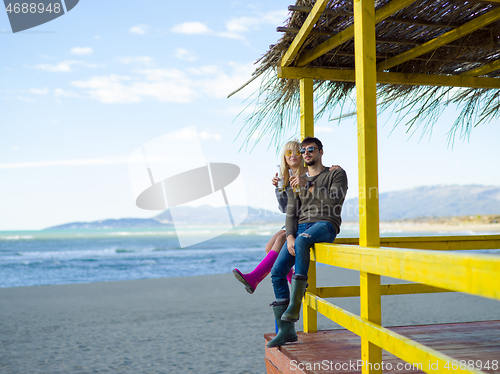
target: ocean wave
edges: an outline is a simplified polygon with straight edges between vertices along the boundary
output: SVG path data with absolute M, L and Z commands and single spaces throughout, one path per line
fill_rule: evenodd
M 144 248 L 115 248 L 117 247 L 98 249 L 72 250 L 50 251 L 20 251 L 5 256 L 1 256 L 1 260 L 17 262 L 39 260 L 62 260 L 66 261 L 75 260 L 87 260 L 103 258 L 117 258 L 138 257 L 146 255 L 149 257 L 171 257 L 175 258 L 204 256 L 212 254 L 215 255 L 246 252 L 260 252 L 263 250 L 261 246 L 252 246 L 243 249 L 232 247 L 200 248 L 160 248 L 156 247 Z
M 118 253 L 132 253 L 136 252 L 134 250 L 126 249 L 116 249 L 115 252 Z
M 113 232 L 107 233 L 107 235 L 112 236 L 159 236 L 172 235 L 176 235 L 176 231 L 146 231 L 142 232 L 126 231 L 122 231 L 118 232 Z
M 0 240 L 31 240 L 35 238 L 31 235 L 12 235 L 10 236 L 0 236 Z

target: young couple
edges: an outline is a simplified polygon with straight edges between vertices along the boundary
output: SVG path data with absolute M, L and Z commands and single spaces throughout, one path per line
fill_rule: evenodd
M 298 340 L 295 330 L 295 323 L 299 318 L 299 313 L 303 296 L 307 287 L 307 278 L 310 256 L 310 249 L 315 243 L 326 242 L 332 243 L 340 231 L 342 206 L 347 190 L 347 176 L 342 168 L 335 166 L 329 169 L 322 164 L 323 146 L 319 139 L 307 136 L 300 144 L 293 141 L 287 143 L 283 150 L 281 160 L 281 170 L 285 178 L 286 192 L 280 193 L 277 189 L 276 194 L 281 211 L 286 213 L 285 229 L 277 232 L 266 245 L 267 255 L 251 273 L 243 274 L 237 269 L 232 270 L 237 279 L 244 284 L 247 291 L 252 294 L 256 287 L 270 272 L 276 301 L 271 304 L 279 329 L 277 336 L 267 344 L 267 347 L 274 347 Z M 291 278 L 291 293 L 286 278 L 291 276 L 291 269 L 295 264 L 295 274 Z M 288 178 L 288 169 L 293 170 L 293 176 Z M 294 193 L 294 187 L 300 187 L 300 193 Z M 276 176 L 271 182 L 276 186 L 278 181 Z M 302 164 L 308 165 L 306 170 Z

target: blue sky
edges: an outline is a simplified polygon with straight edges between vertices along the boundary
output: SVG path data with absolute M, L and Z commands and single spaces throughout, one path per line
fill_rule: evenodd
M 236 117 L 246 105 L 243 101 L 257 88 L 255 84 L 227 100 L 226 95 L 249 79 L 256 62 L 280 36 L 275 30 L 286 18 L 289 1 L 257 2 L 221 2 L 209 5 L 200 1 L 181 2 L 149 1 L 94 2 L 82 0 L 71 12 L 51 22 L 22 33 L 12 34 L 6 13 L 0 12 L 0 45 L 4 52 L 0 65 L 0 98 L 1 118 L 0 157 L 0 230 L 21 230 L 38 229 L 67 222 L 129 217 L 150 217 L 158 213 L 135 208 L 128 172 L 127 159 L 133 150 L 152 139 L 178 129 L 195 125 L 200 135 L 204 154 L 208 162 L 231 162 L 240 166 L 249 205 L 277 211 L 273 188 L 270 184 L 277 162 L 274 148 L 268 148 L 270 137 L 266 136 L 252 152 L 239 151 L 243 138 L 236 138 L 245 116 Z M 469 141 L 457 140 L 453 149 L 448 146 L 446 134 L 455 115 L 451 107 L 438 121 L 431 137 L 409 136 L 401 126 L 392 131 L 391 120 L 382 116 L 379 120 L 380 191 L 384 192 L 424 185 L 449 184 L 477 184 L 500 185 L 499 154 L 496 149 L 500 133 L 500 122 L 484 123 L 473 131 Z M 357 154 L 356 125 L 354 119 L 345 120 L 340 124 L 323 119 L 317 123 L 316 134 L 325 144 L 324 164 L 341 164 L 348 173 L 350 187 L 348 198 L 357 196 Z M 181 160 L 189 150 L 189 143 L 175 141 L 168 152 L 174 160 Z

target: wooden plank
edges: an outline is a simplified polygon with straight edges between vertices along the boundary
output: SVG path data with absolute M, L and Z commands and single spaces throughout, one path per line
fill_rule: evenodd
M 282 373 L 269 359 L 265 358 L 265 360 L 266 370 L 267 374 L 282 374 Z
M 445 292 L 454 292 L 440 288 L 417 283 L 411 283 L 409 284 L 389 284 L 381 285 L 380 292 L 382 296 L 410 294 L 442 293 Z M 322 298 L 357 297 L 360 297 L 360 286 L 337 286 L 335 287 L 317 287 L 315 292 L 308 287 L 308 292 L 316 295 Z
M 380 244 L 383 247 L 400 248 L 417 249 L 440 250 L 459 250 L 500 249 L 500 235 L 469 235 L 467 236 L 442 236 L 396 237 L 382 237 Z M 359 238 L 337 238 L 334 242 L 338 244 L 359 245 Z
M 375 345 L 391 353 L 407 362 L 421 364 L 430 361 L 436 361 L 442 368 L 448 360 L 449 362 L 453 358 L 438 351 L 371 322 L 315 296 L 306 293 L 306 303 L 315 308 L 323 315 L 345 328 L 362 337 L 362 350 L 363 352 L 363 341 L 366 340 Z M 362 357 L 363 362 L 374 365 L 376 362 L 369 361 L 362 352 Z M 473 370 L 458 370 L 458 372 L 465 373 L 478 373 L 481 371 Z M 363 366 L 363 372 L 371 368 Z M 381 369 L 380 362 L 380 358 L 378 369 Z
M 376 248 L 322 243 L 315 245 L 315 251 L 311 253 L 312 260 L 330 265 L 392 277 L 442 288 L 500 300 L 500 257 L 486 254 L 468 254 L 407 249 L 393 249 L 385 247 Z
M 334 48 L 353 38 L 354 36 L 354 26 L 350 26 L 329 39 L 315 47 L 312 51 L 302 55 L 298 60 L 296 64 L 298 66 L 303 66 L 328 52 Z M 377 23 L 382 21 L 391 15 L 412 4 L 415 0 L 393 0 L 389 3 L 375 12 L 375 22 Z
M 300 112 L 301 134 L 301 141 L 306 137 L 314 137 L 314 107 L 313 84 L 313 79 L 309 78 L 300 79 Z
M 326 7 L 329 0 L 318 0 L 315 4 L 311 12 L 306 19 L 299 32 L 295 38 L 285 54 L 282 59 L 281 66 L 286 66 L 290 65 L 293 60 L 302 46 L 309 34 L 312 29 Z
M 496 89 L 500 88 L 500 78 L 496 78 L 478 77 L 461 75 L 453 76 L 425 74 L 409 74 L 386 72 L 376 72 L 376 79 L 377 83 L 392 84 L 411 85 L 464 87 L 473 88 L 492 88 Z M 278 77 L 292 79 L 310 78 L 320 80 L 355 82 L 355 71 L 348 69 L 303 68 L 298 68 L 290 67 L 282 68 L 278 67 Z
M 415 57 L 417 57 L 450 43 L 479 29 L 484 27 L 487 25 L 500 19 L 500 8 L 497 8 L 485 14 L 474 19 L 463 25 L 455 29 L 437 37 L 417 47 L 381 62 L 377 64 L 377 70 L 379 71 L 386 70 L 410 60 Z
M 500 69 L 500 60 L 497 60 L 492 62 L 470 70 L 461 74 L 461 75 L 466 76 L 480 76 L 497 70 Z
M 401 23 L 411 25 L 422 26 L 426 26 L 440 28 L 452 28 L 459 27 L 461 24 L 453 22 L 445 23 L 439 22 L 414 19 L 399 18 L 393 17 L 389 17 L 384 20 L 392 22 Z M 327 14 L 337 16 L 352 16 L 353 13 L 345 10 L 329 9 L 325 9 L 323 14 Z M 288 6 L 288 10 L 292 11 L 296 11 L 309 13 L 313 8 L 309 6 Z
M 282 370 L 286 368 L 290 369 L 291 362 L 295 361 L 294 367 L 306 369 L 309 374 L 330 373 L 361 373 L 361 367 L 357 366 L 361 357 L 360 346 L 360 338 L 354 334 L 342 329 L 322 331 L 312 334 L 298 332 L 299 342 L 285 345 L 279 348 L 266 349 L 266 357 L 271 353 L 274 357 L 281 356 Z M 462 360 L 472 360 L 484 363 L 494 360 L 500 361 L 500 349 L 499 345 L 500 327 L 500 321 L 478 322 L 396 327 L 388 328 L 393 332 L 434 348 L 443 351 L 459 363 Z M 384 370 L 384 373 L 397 373 L 414 374 L 424 372 L 411 367 L 404 369 L 405 361 L 404 361 L 383 350 L 382 361 L 386 369 L 390 365 L 393 370 Z M 435 366 L 429 370 L 429 364 L 435 364 L 435 360 L 430 362 L 426 362 L 421 367 L 430 373 L 455 372 L 452 370 L 435 370 Z M 488 373 L 500 374 L 500 369 L 497 365 L 496 369 L 482 370 Z M 276 334 L 264 334 L 266 341 L 271 340 Z M 397 371 L 397 364 L 404 365 Z M 315 370 L 313 364 L 317 364 Z

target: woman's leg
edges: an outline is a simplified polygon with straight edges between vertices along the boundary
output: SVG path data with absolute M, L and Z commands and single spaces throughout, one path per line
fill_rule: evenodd
M 285 233 L 280 229 L 271 239 L 266 246 L 266 250 L 267 254 L 265 257 L 253 271 L 247 274 L 243 274 L 237 269 L 233 269 L 233 274 L 241 283 L 245 285 L 245 289 L 251 294 L 254 292 L 258 284 L 268 275 L 271 270 L 276 259 L 278 257 L 279 249 L 277 249 L 277 245 L 283 241 Z M 273 243 L 270 242 L 274 239 Z
M 280 230 L 272 236 L 268 242 L 265 247 L 266 255 L 271 250 L 275 250 L 278 254 L 283 244 L 286 240 L 286 231 L 282 230 Z

